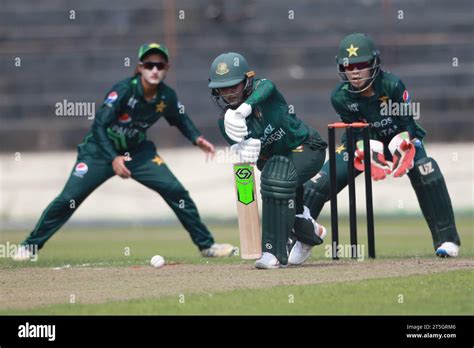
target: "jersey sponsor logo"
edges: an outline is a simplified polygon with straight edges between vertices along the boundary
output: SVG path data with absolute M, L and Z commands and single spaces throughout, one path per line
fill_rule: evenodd
M 122 114 L 119 118 L 119 120 L 118 118 L 119 123 L 123 124 L 127 124 L 131 122 L 132 120 L 132 119 L 129 115 L 125 113 L 126 114 Z
M 112 104 L 118 99 L 118 95 L 117 92 L 114 91 L 110 93 L 109 94 L 106 99 L 104 103 L 107 104 Z
M 376 132 L 380 134 L 382 136 L 388 136 L 393 135 L 398 133 L 398 126 L 393 122 L 393 118 L 391 117 L 386 117 L 379 121 L 371 122 L 370 123 L 372 127 L 376 129 Z
M 404 90 L 402 97 L 404 102 L 406 103 L 410 103 L 411 99 L 409 94 L 407 90 Z
M 75 170 L 73 174 L 74 175 L 81 178 L 88 172 L 88 167 L 86 163 L 82 162 L 76 165 Z
M 121 126 L 117 125 L 113 125 L 112 128 L 108 128 L 117 136 L 125 136 L 129 138 L 130 139 L 134 138 L 139 132 L 140 134 L 140 130 L 135 128 Z

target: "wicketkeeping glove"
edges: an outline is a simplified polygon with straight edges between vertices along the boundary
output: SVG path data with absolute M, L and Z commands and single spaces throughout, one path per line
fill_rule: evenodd
M 253 163 L 257 162 L 260 153 L 261 145 L 260 140 L 251 138 L 238 143 L 231 146 L 231 150 L 235 152 L 237 155 L 236 163 L 240 162 L 245 163 Z
M 391 174 L 391 168 L 389 162 L 385 159 L 383 147 L 384 147 L 383 143 L 379 141 L 375 140 L 370 140 L 371 168 L 371 176 L 375 181 L 385 179 L 387 175 Z M 361 140 L 356 143 L 356 147 L 354 165 L 355 168 L 360 171 L 364 171 L 364 151 L 363 140 Z
M 389 144 L 389 149 L 392 155 L 393 161 L 392 169 L 394 177 L 400 177 L 407 173 L 411 168 L 413 168 L 416 151 L 414 144 L 410 140 L 408 132 L 402 132 L 393 137 Z

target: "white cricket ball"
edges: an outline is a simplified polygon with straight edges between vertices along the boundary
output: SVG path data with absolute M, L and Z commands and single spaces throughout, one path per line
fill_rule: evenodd
M 163 257 L 159 255 L 156 255 L 152 257 L 150 263 L 152 267 L 156 268 L 160 268 L 164 266 L 165 262 L 164 258 Z

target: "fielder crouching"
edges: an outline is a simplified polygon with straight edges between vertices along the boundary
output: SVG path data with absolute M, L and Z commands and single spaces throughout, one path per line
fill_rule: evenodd
M 288 240 L 297 240 L 310 245 L 321 244 L 326 232 L 325 228 L 314 221 L 309 214 L 308 208 L 303 205 L 304 183 L 318 173 L 324 163 L 326 144 L 317 132 L 299 119 L 291 112 L 282 94 L 278 91 L 273 82 L 267 79 L 254 78 L 254 73 L 243 56 L 237 53 L 225 53 L 218 56 L 211 65 L 209 84 L 215 101 L 225 112 L 224 118 L 219 119 L 219 126 L 223 135 L 242 162 L 255 163 L 261 172 L 261 191 L 263 207 L 262 216 L 262 257 L 256 261 L 255 267 L 263 269 L 286 267 L 292 256 L 289 252 Z
M 356 33 L 348 36 L 341 41 L 338 51 L 337 64 L 342 82 L 338 84 L 331 96 L 332 105 L 342 121 L 346 123 L 359 122 L 371 123 L 370 136 L 372 179 L 381 181 L 391 174 L 396 178 L 407 174 L 418 200 L 422 212 L 431 232 L 435 254 L 441 257 L 454 257 L 458 255 L 460 244 L 460 239 L 457 232 L 452 205 L 443 175 L 435 159 L 428 157 L 422 141 L 426 133 L 415 120 L 415 109 L 411 103 L 409 94 L 401 80 L 393 74 L 381 70 L 379 52 L 371 38 L 364 34 Z M 305 185 L 305 204 L 310 207 L 311 214 L 314 218 L 318 217 L 324 205 L 329 199 L 329 165 L 327 161 L 314 181 L 308 181 Z M 342 145 L 336 150 L 337 182 L 337 193 L 347 185 L 347 165 L 345 160 L 347 153 L 345 134 L 342 139 Z M 363 148 L 361 131 L 354 129 L 354 136 L 356 140 L 355 167 L 357 176 L 363 171 Z M 301 265 L 307 258 L 312 249 L 308 246 L 297 245 L 293 248 L 298 248 L 300 256 L 297 262 Z
M 179 103 L 175 91 L 163 82 L 169 68 L 167 48 L 159 43 L 144 44 L 139 50 L 139 64 L 135 75 L 119 82 L 109 91 L 102 106 L 96 115 L 92 128 L 78 148 L 77 161 L 63 190 L 46 208 L 32 232 L 23 242 L 13 259 L 18 261 L 29 260 L 32 256 L 32 250 L 41 249 L 44 245 L 68 220 L 79 206 L 93 191 L 110 178 L 116 175 L 124 179 L 131 178 L 160 194 L 176 215 L 204 257 L 218 257 L 234 255 L 234 248 L 231 244 L 216 244 L 211 233 L 201 220 L 196 206 L 189 194 L 156 151 L 155 145 L 146 138 L 146 131 L 163 116 L 171 126 L 176 126 L 185 137 L 206 153 L 214 153 L 214 146 L 203 137 L 188 116 L 179 110 Z M 74 210 L 70 205 L 74 200 Z

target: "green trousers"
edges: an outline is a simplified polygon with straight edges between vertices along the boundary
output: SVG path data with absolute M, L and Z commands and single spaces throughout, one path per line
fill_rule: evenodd
M 200 250 L 208 248 L 214 243 L 213 237 L 201 220 L 197 209 L 187 190 L 182 185 L 159 156 L 153 143 L 149 141 L 143 141 L 136 150 L 129 153 L 132 159 L 126 163 L 127 168 L 131 171 L 133 179 L 160 194 L 177 216 L 182 225 L 189 233 L 193 242 L 197 245 Z M 77 161 L 63 190 L 48 206 L 44 211 L 35 227 L 28 237 L 21 243 L 25 245 L 35 245 L 40 249 L 68 220 L 87 197 L 104 182 L 115 175 L 111 164 L 96 154 L 89 154 L 79 148 Z M 151 207 L 143 207 L 148 210 Z

